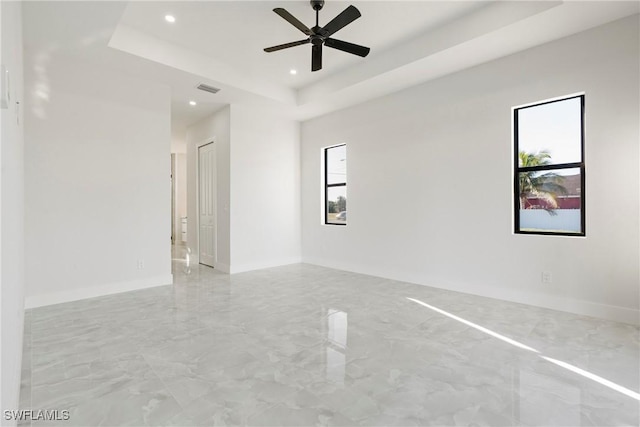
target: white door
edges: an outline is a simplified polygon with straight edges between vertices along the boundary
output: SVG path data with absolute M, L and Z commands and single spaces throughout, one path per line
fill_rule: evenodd
M 213 142 L 209 144 L 199 147 L 198 153 L 199 161 L 199 255 L 199 263 L 214 267 L 216 256 L 216 235 L 215 237 L 216 226 L 216 148 Z

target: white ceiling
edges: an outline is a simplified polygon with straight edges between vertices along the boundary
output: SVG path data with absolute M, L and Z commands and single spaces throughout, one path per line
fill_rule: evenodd
M 299 88 L 364 60 L 359 57 L 329 48 L 324 50 L 324 68 L 317 72 L 311 72 L 311 47 L 307 45 L 272 53 L 265 53 L 262 48 L 307 38 L 306 36 L 271 10 L 282 6 L 309 27 L 315 25 L 315 14 L 308 1 L 278 1 L 196 2 L 133 2 L 128 5 L 119 23 L 154 37 L 206 55 L 231 66 L 235 72 L 245 74 L 254 79 L 265 80 L 291 88 Z M 371 47 L 373 56 L 433 27 L 484 6 L 477 2 L 464 2 L 369 1 L 355 3 L 363 16 L 335 34 L 335 38 Z M 328 0 L 320 14 L 320 25 L 325 24 L 352 3 Z M 168 13 L 177 18 L 171 25 L 163 19 Z M 293 76 L 289 73 L 289 69 L 296 69 L 298 74 Z
M 281 1 L 220 1 L 174 2 L 152 1 L 128 2 L 24 2 L 24 37 L 26 54 L 35 56 L 41 64 L 70 57 L 92 62 L 171 86 L 174 142 L 181 143 L 187 126 L 229 103 L 248 103 L 259 104 L 301 121 L 332 111 L 600 25 L 639 12 L 639 2 L 589 1 L 528 1 L 506 2 L 474 1 L 361 1 L 341 2 L 328 0 L 320 14 L 320 24 L 326 23 L 351 3 L 362 12 L 362 17 L 337 33 L 335 38 L 371 47 L 371 54 L 365 59 L 325 47 L 323 70 L 312 73 L 310 69 L 310 47 L 306 45 L 268 54 L 262 48 L 305 38 L 303 34 L 271 10 L 282 6 L 310 27 L 315 21 L 314 13 L 306 0 Z M 195 90 L 201 81 L 223 89 L 215 95 Z M 166 14 L 175 15 L 176 22 L 171 24 L 163 20 Z M 188 106 L 189 99 L 198 101 L 197 107 Z M 299 72 L 294 77 L 288 73 L 292 67 Z

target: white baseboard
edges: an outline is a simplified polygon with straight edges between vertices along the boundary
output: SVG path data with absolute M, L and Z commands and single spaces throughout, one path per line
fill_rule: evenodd
M 173 274 L 159 276 L 129 281 L 112 283 L 108 284 L 79 288 L 37 295 L 27 296 L 25 300 L 25 308 L 28 309 L 63 303 L 85 299 L 126 292 L 154 287 L 158 286 L 169 285 L 173 283 Z
M 289 258 L 284 258 L 272 260 L 265 262 L 256 263 L 240 264 L 231 264 L 229 273 L 233 274 L 257 270 L 262 269 L 282 266 L 286 265 L 297 264 L 301 263 L 301 257 L 293 257 Z
M 520 291 L 522 290 L 473 285 L 473 288 L 467 287 L 449 287 L 437 284 L 419 282 L 421 281 L 417 278 L 400 277 L 403 275 L 379 271 L 372 271 L 368 268 L 359 267 L 330 260 L 311 257 L 304 257 L 302 262 L 319 266 L 400 281 L 441 289 L 496 299 L 571 313 L 604 319 L 640 326 L 640 310 L 624 307 L 610 305 L 575 299 L 565 298 L 549 295 Z
M 217 262 L 214 268 L 225 273 L 229 274 L 230 272 L 230 266 L 227 264 L 219 262 Z

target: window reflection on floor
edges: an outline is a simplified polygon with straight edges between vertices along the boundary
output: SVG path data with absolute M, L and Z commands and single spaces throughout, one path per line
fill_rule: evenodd
M 326 358 L 326 376 L 327 380 L 340 384 L 344 384 L 346 364 L 347 330 L 348 326 L 347 313 L 345 312 L 333 309 L 327 309 L 327 335 Z

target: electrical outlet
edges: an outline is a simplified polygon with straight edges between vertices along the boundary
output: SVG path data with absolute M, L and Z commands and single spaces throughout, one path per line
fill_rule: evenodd
M 144 260 L 140 259 L 137 262 L 137 268 L 140 270 L 144 269 Z
M 552 273 L 549 271 L 543 271 L 541 275 L 541 279 L 542 283 L 547 284 L 553 283 L 552 282 Z

